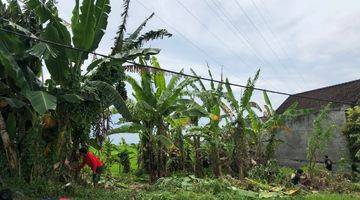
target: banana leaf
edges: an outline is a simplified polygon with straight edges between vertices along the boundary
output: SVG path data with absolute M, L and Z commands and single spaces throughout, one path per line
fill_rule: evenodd
M 30 101 L 32 106 L 35 110 L 37 112 L 41 115 L 45 113 L 46 111 L 51 110 L 55 110 L 57 105 L 57 98 L 54 96 L 46 92 L 42 91 L 28 91 L 26 94 L 27 99 Z

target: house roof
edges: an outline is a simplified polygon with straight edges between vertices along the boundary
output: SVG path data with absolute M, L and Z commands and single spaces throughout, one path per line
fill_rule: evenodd
M 321 88 L 296 94 L 300 96 L 307 97 L 336 101 L 341 102 L 349 102 L 355 104 L 359 100 L 360 94 L 360 79 L 351 81 L 339 84 Z M 307 109 L 320 110 L 324 106 L 325 106 L 329 103 L 326 101 L 317 100 L 304 98 L 294 96 L 290 96 L 279 106 L 276 112 L 278 113 L 282 113 L 295 102 L 299 103 L 298 104 L 298 108 L 303 109 Z M 333 103 L 333 106 L 341 106 L 341 103 Z

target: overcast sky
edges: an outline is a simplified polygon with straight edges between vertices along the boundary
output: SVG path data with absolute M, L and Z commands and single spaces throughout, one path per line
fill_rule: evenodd
M 164 28 L 174 34 L 172 38 L 150 43 L 146 46 L 157 47 L 163 49 L 158 57 L 163 68 L 178 70 L 184 68 L 187 73 L 191 67 L 202 76 L 207 76 L 206 61 L 210 65 L 216 79 L 220 78 L 221 67 L 224 75 L 233 83 L 246 84 L 246 79 L 254 74 L 257 69 L 261 68 L 261 76 L 256 87 L 292 93 L 299 92 L 357 79 L 360 77 L 359 65 L 360 61 L 360 0 L 220 0 L 131 0 L 130 11 L 127 30 L 131 32 L 153 11 L 156 15 L 149 23 L 145 30 Z M 97 52 L 108 53 L 121 20 L 120 15 L 122 11 L 122 0 L 111 0 L 112 10 L 109 17 L 109 24 L 102 42 Z M 69 21 L 74 2 L 66 0 L 58 0 L 58 8 L 61 17 Z M 276 107 L 287 97 L 276 95 L 270 95 Z M 259 98 L 260 94 L 256 94 L 255 98 Z

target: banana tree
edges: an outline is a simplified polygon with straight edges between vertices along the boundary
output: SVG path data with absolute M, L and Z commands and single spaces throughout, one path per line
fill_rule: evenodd
M 223 84 L 219 83 L 216 87 L 213 80 L 211 71 L 208 69 L 209 76 L 211 77 L 210 88 L 211 89 L 207 89 L 201 79 L 198 79 L 198 84 L 191 84 L 193 90 L 194 96 L 200 99 L 204 108 L 208 115 L 209 123 L 202 127 L 193 129 L 193 131 L 199 130 L 198 131 L 205 140 L 206 140 L 209 145 L 209 153 L 213 172 L 215 177 L 218 177 L 222 175 L 220 156 L 221 146 L 221 141 L 222 137 L 219 124 L 221 120 L 221 110 L 227 110 L 227 106 L 221 101 L 223 95 Z M 194 137 L 194 141 L 198 143 L 200 140 L 199 136 Z M 196 76 L 198 75 L 192 69 L 192 73 Z M 195 144 L 196 148 L 199 148 L 200 144 Z
M 133 117 L 132 121 L 142 125 L 143 129 L 140 133 L 143 159 L 146 168 L 150 174 L 150 181 L 152 182 L 166 174 L 166 164 L 167 160 L 166 151 L 167 147 L 171 146 L 172 142 L 169 138 L 168 125 L 164 119 L 176 110 L 181 103 L 183 89 L 192 81 L 188 79 L 181 80 L 181 77 L 177 75 L 171 77 L 171 78 L 167 84 L 163 72 L 157 71 L 152 72 L 148 71 L 141 71 L 141 79 L 138 83 L 132 76 L 127 76 L 126 80 L 131 86 L 133 90 L 133 96 L 135 100 L 133 107 L 132 105 L 133 112 L 137 114 Z M 160 65 L 155 57 L 151 57 L 151 65 L 160 69 Z M 143 63 L 145 62 L 142 58 L 140 61 Z
M 250 106 L 250 102 L 254 89 L 255 83 L 259 76 L 260 70 L 258 70 L 255 75 L 253 79 L 249 78 L 248 80 L 246 89 L 241 97 L 240 101 L 236 100 L 233 92 L 230 86 L 228 79 L 226 79 L 226 86 L 227 92 L 224 96 L 227 101 L 228 101 L 231 108 L 234 112 L 232 115 L 234 115 L 233 123 L 235 124 L 235 129 L 232 136 L 234 144 L 233 156 L 235 163 L 235 171 L 240 179 L 243 179 L 245 176 L 246 164 L 249 158 L 248 153 L 248 143 L 246 139 L 246 125 L 245 116 L 247 108 Z
M 263 120 L 262 128 L 266 144 L 265 151 L 265 161 L 267 161 L 274 158 L 274 155 L 277 145 L 283 141 L 276 139 L 278 134 L 282 132 L 289 133 L 292 131 L 286 124 L 286 122 L 295 118 L 299 116 L 307 114 L 310 111 L 303 109 L 297 109 L 297 103 L 295 103 L 288 108 L 287 110 L 282 113 L 277 113 L 273 108 L 269 97 L 266 92 L 263 92 L 263 97 L 266 104 L 264 105 Z
M 91 125 L 102 119 L 102 114 L 108 110 L 109 106 L 113 105 L 125 118 L 130 119 L 130 115 L 123 99 L 126 95 L 122 81 L 124 76 L 122 66 L 124 60 L 133 59 L 139 56 L 146 56 L 157 54 L 160 50 L 149 48 L 141 48 L 146 41 L 172 35 L 165 30 L 151 31 L 143 35 L 139 35 L 149 18 L 128 38 L 124 38 L 129 1 L 124 1 L 125 8 L 122 14 L 122 19 L 115 45 L 111 53 L 116 59 L 110 60 L 101 59 L 93 61 L 88 68 L 88 73 L 83 74 L 81 71 L 85 61 L 88 57 L 89 52 L 96 50 L 106 29 L 108 15 L 110 11 L 109 0 L 83 0 L 81 6 L 78 0 L 76 1 L 70 26 L 71 34 L 66 24 L 59 16 L 54 1 L 29 0 L 25 2 L 25 7 L 29 17 L 21 17 L 21 10 L 16 0 L 9 2 L 9 10 L 4 4 L 0 3 L 2 21 L 1 26 L 16 32 L 72 47 L 85 50 L 79 51 L 43 42 L 36 42 L 10 34 L 1 32 L 1 69 L 1 77 L 11 78 L 18 93 L 31 103 L 31 107 L 40 115 L 49 115 L 57 120 L 56 125 L 57 129 L 55 134 L 57 138 L 47 141 L 49 149 L 57 153 L 57 160 L 64 160 L 69 149 L 76 150 L 80 142 L 86 141 L 90 132 Z M 41 63 L 42 59 L 52 78 L 47 80 L 45 85 L 41 85 L 35 75 L 39 75 L 38 71 L 41 71 Z M 124 43 L 124 48 L 119 48 L 119 43 Z M 17 55 L 17 60 L 13 59 L 12 54 Z M 17 61 L 23 58 L 27 63 Z M 29 55 L 27 61 L 23 55 Z
M 291 133 L 291 129 L 286 125 L 286 122 L 295 118 L 301 115 L 308 113 L 308 110 L 302 109 L 297 109 L 297 103 L 295 103 L 282 113 L 277 113 L 273 108 L 270 99 L 264 90 L 263 96 L 265 103 L 264 107 L 263 112 L 259 112 L 263 115 L 261 118 L 255 113 L 253 109 L 249 107 L 247 110 L 249 114 L 248 117 L 249 123 L 251 128 L 252 134 L 256 138 L 254 142 L 256 148 L 255 159 L 259 162 L 266 162 L 273 158 L 277 145 L 283 142 L 276 137 L 281 133 Z M 260 111 L 262 111 L 258 106 L 256 108 Z M 261 148 L 266 144 L 265 149 Z
M 26 152 L 27 147 L 26 140 L 33 131 L 35 127 L 39 126 L 38 114 L 42 114 L 48 110 L 56 108 L 56 98 L 49 94 L 38 79 L 41 74 L 41 60 L 27 52 L 31 48 L 36 44 L 31 40 L 6 32 L 0 32 L 0 109 L 1 113 L 0 120 L 1 135 L 7 161 L 12 175 L 31 175 L 25 170 L 33 170 L 36 162 L 31 166 L 25 166 L 30 157 Z M 36 17 L 32 11 L 26 7 L 21 8 L 16 0 L 12 0 L 6 5 L 0 1 L 0 27 L 17 33 L 24 34 L 32 36 L 41 32 L 41 25 L 36 19 Z M 35 138 L 36 141 L 41 138 Z
M 187 93 L 187 99 L 181 99 L 181 104 L 178 106 L 176 111 L 166 119 L 170 126 L 171 135 L 174 145 L 171 152 L 175 161 L 173 164 L 173 170 L 186 170 L 191 171 L 195 169 L 195 174 L 198 176 L 202 176 L 202 168 L 196 164 L 201 163 L 200 141 L 191 141 L 190 137 L 195 137 L 194 132 L 185 130 L 198 125 L 193 124 L 198 122 L 199 118 L 208 116 L 209 113 L 197 103 L 191 95 L 191 92 Z M 188 149 L 186 144 L 190 144 L 191 142 L 195 149 L 195 166 L 193 169 L 189 169 L 188 165 L 192 163 L 189 158 Z
M 124 10 L 121 16 L 122 20 L 116 37 L 114 46 L 109 54 L 115 58 L 111 59 L 107 58 L 94 59 L 87 68 L 86 73 L 82 73 L 82 69 L 85 61 L 89 58 L 89 53 L 96 50 L 104 34 L 107 24 L 107 19 L 111 9 L 110 7 L 109 0 L 85 0 L 80 3 L 79 0 L 76 0 L 70 25 L 71 35 L 64 22 L 59 16 L 55 6 L 49 0 L 45 5 L 42 1 L 36 0 L 29 0 L 26 5 L 33 10 L 37 14 L 38 20 L 47 25 L 41 33 L 39 37 L 46 40 L 59 43 L 86 51 L 78 51 L 49 44 L 40 42 L 29 51 L 33 54 L 44 59 L 47 68 L 51 76 L 51 80 L 48 81 L 48 87 L 51 88 L 51 92 L 58 97 L 57 117 L 59 122 L 65 122 L 60 125 L 61 129 L 68 130 L 73 133 L 68 138 L 73 137 L 76 142 L 73 149 L 75 150 L 79 143 L 84 143 L 90 131 L 91 124 L 97 124 L 106 119 L 106 115 L 104 113 L 108 112 L 109 106 L 113 105 L 124 118 L 130 119 L 131 117 L 124 101 L 126 94 L 123 81 L 125 77 L 123 65 L 126 60 L 133 60 L 140 56 L 147 56 L 159 53 L 160 49 L 148 48 L 141 48 L 146 41 L 172 35 L 163 29 L 157 31 L 153 31 L 140 35 L 141 31 L 148 21 L 153 15 L 146 19 L 129 37 L 125 38 L 126 22 L 128 14 L 130 0 L 124 0 Z M 60 134 L 56 145 L 61 148 L 65 144 L 62 138 L 67 138 Z M 97 135 L 100 146 L 105 137 L 105 131 Z

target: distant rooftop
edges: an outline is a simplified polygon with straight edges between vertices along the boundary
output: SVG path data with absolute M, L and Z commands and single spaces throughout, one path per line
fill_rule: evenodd
M 325 87 L 296 94 L 297 95 L 307 97 L 336 101 L 349 102 L 355 105 L 358 101 L 360 96 L 360 79 L 357 80 L 351 81 L 335 85 Z M 295 102 L 299 103 L 298 104 L 298 108 L 303 109 L 309 109 L 318 110 L 327 105 L 329 102 L 298 97 L 290 96 L 279 106 L 276 112 L 282 113 Z M 333 103 L 333 106 L 341 106 L 341 103 Z

